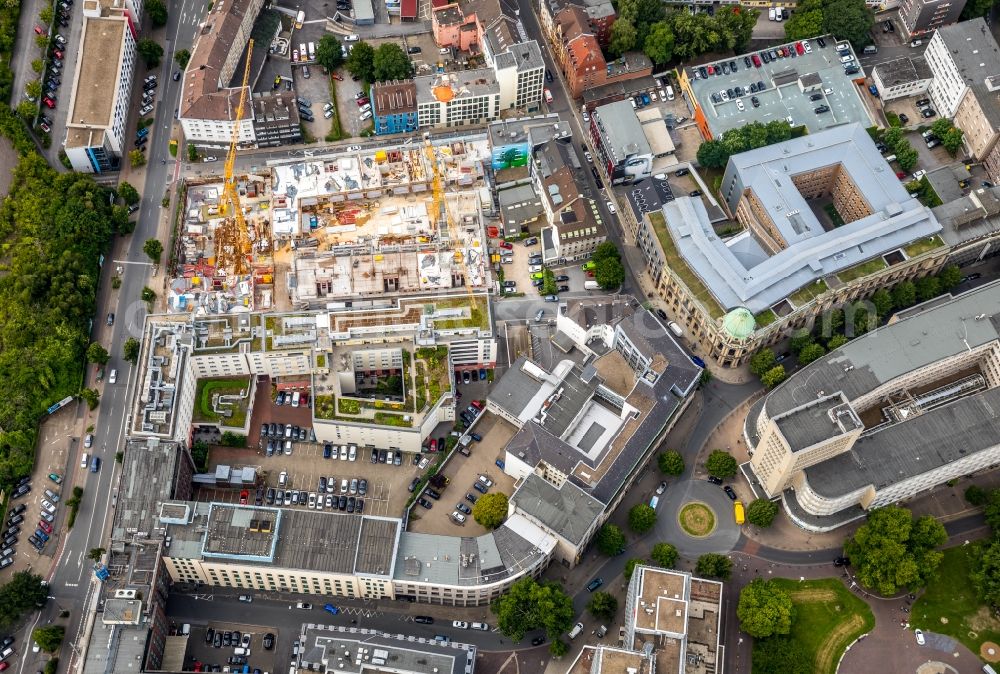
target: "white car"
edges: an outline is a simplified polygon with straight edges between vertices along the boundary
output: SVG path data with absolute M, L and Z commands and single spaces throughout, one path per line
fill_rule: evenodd
M 209 156 L 202 158 L 201 162 L 205 163 L 209 163 L 218 161 L 218 158 L 214 156 Z
M 593 163 L 593 158 L 590 152 L 586 150 L 585 155 L 585 157 L 588 163 Z
M 742 100 L 738 99 L 736 101 L 736 105 L 737 109 L 741 112 L 745 110 L 745 106 Z
M 348 449 L 346 445 L 342 445 L 340 448 L 339 455 L 340 460 L 347 461 L 348 459 Z
M 371 110 L 368 110 L 361 114 L 360 119 L 361 121 L 365 121 L 373 117 Z
M 312 605 L 309 603 L 303 602 L 299 602 L 295 605 L 297 609 L 308 610 L 312 610 Z
M 720 94 L 721 99 L 725 102 L 731 100 L 727 91 L 721 91 Z
M 828 96 L 832 95 L 834 92 L 832 88 L 823 88 L 823 93 Z
M 926 170 L 918 170 L 912 174 L 913 180 L 919 180 L 924 176 L 927 174 Z
M 584 123 L 589 123 L 590 120 L 588 111 L 587 113 L 585 110 L 582 114 L 582 118 Z
M 915 637 L 918 645 L 925 645 L 925 640 L 924 633 L 919 629 L 915 629 Z
M 356 446 L 352 445 L 349 448 L 349 460 L 351 461 L 355 461 L 357 457 L 357 450 Z
M 542 266 L 540 265 L 529 265 L 529 270 L 528 268 L 529 273 L 534 273 L 543 271 L 542 270 Z
M 616 212 L 616 208 L 613 202 L 612 201 L 608 201 L 607 200 L 606 205 L 610 213 L 615 214 Z
M 311 510 L 316 508 L 316 493 L 310 493 L 308 497 L 308 506 Z
M 359 40 L 360 39 L 358 35 L 356 34 L 350 34 L 345 37 L 345 41 L 348 42 L 355 42 Z
M 91 448 L 93 444 L 94 437 L 93 434 L 88 433 L 85 438 L 84 445 L 85 448 Z
M 474 622 L 470 625 L 470 629 L 484 631 L 489 631 L 490 627 L 489 624 L 480 622 Z
M 468 629 L 470 624 L 464 621 L 455 620 L 452 624 L 453 628 L 460 629 Z
M 348 152 L 352 152 L 361 151 L 362 147 L 357 145 L 354 145 L 350 146 L 346 149 Z
M 140 109 L 139 114 L 141 115 L 145 115 L 152 111 L 153 107 L 152 104 L 147 104 Z
M 54 513 L 57 507 L 47 500 L 43 499 L 41 502 L 41 506 L 49 513 Z

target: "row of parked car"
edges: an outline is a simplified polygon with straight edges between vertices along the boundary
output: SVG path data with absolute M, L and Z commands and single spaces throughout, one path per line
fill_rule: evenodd
M 422 496 L 426 496 L 436 501 L 441 499 L 442 495 L 435 489 L 429 486 L 425 488 L 421 497 L 417 498 L 416 502 L 424 508 L 429 510 L 433 508 L 433 504 Z M 479 475 L 476 481 L 473 483 L 472 488 L 482 494 L 486 494 L 494 483 L 487 475 Z M 451 517 L 456 523 L 463 524 L 466 520 L 466 516 L 471 514 L 471 509 L 463 503 L 456 504 L 456 511 L 452 513 Z M 465 499 L 474 505 L 478 498 L 470 492 L 465 495 Z M 410 491 L 412 491 L 419 478 L 415 483 L 411 483 Z
M 28 541 L 37 551 L 41 552 L 50 538 L 54 531 L 53 524 L 55 518 L 56 506 L 61 497 L 59 492 L 48 489 L 44 489 L 45 498 L 40 503 L 40 518 L 36 525 L 36 530 L 29 536 Z M 21 530 L 21 526 L 27 518 L 26 514 L 27 504 L 20 503 L 9 510 L 0 553 L 0 570 L 13 564 L 16 544 Z M 10 500 L 16 500 L 25 496 L 31 491 L 30 477 L 26 477 L 17 482 Z M 62 476 L 53 473 L 47 477 L 57 485 L 62 483 Z

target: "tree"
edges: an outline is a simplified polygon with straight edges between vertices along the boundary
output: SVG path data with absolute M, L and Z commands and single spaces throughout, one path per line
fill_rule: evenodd
M 26 571 L 15 572 L 7 583 L 0 588 L 0 629 L 6 630 L 18 622 L 24 613 L 42 606 L 47 602 L 48 588 L 42 585 L 42 577 Z
M 962 277 L 962 273 L 957 265 L 952 264 L 942 269 L 937 277 L 939 281 L 941 292 L 949 291 L 961 282 Z
M 791 638 L 781 637 L 773 637 L 765 639 L 755 639 L 753 644 L 752 659 L 752 670 L 754 674 L 812 674 L 814 658 L 801 642 Z
M 163 249 L 162 243 L 157 239 L 149 239 L 144 242 L 143 249 L 145 253 L 153 262 L 158 263 L 160 260 L 162 255 Z
M 626 539 L 621 529 L 616 524 L 605 523 L 598 531 L 595 537 L 595 542 L 599 551 L 606 555 L 611 556 L 617 555 L 624 551 L 626 544 Z
M 916 303 L 916 287 L 912 281 L 905 281 L 896 285 L 891 291 L 894 307 L 898 309 L 908 308 Z
M 892 297 L 888 290 L 884 288 L 880 288 L 870 298 L 875 307 L 877 313 L 880 318 L 886 316 L 892 311 Z
M 729 154 L 725 147 L 720 140 L 710 140 L 702 142 L 698 149 L 696 157 L 698 164 L 706 168 L 711 168 L 720 169 L 725 167 L 729 158 Z
M 670 25 L 666 22 L 658 22 L 652 26 L 643 44 L 643 52 L 654 64 L 661 65 L 668 63 L 672 59 L 674 50 L 674 36 L 671 30 Z
M 495 529 L 503 523 L 508 513 L 508 496 L 501 492 L 495 492 L 481 496 L 473 506 L 472 514 L 477 523 L 488 529 Z
M 86 355 L 88 361 L 101 366 L 105 365 L 108 363 L 110 356 L 106 349 L 97 342 L 93 342 L 88 347 Z
M 144 38 L 137 41 L 136 48 L 138 54 L 143 60 L 148 68 L 154 68 L 159 65 L 164 52 L 163 47 L 153 40 L 149 38 Z
M 118 196 L 128 205 L 133 205 L 139 202 L 141 197 L 135 187 L 133 187 L 130 183 L 123 181 L 118 185 Z
M 38 80 L 32 80 L 26 83 L 25 90 L 29 97 L 36 100 L 42 95 L 42 83 Z
M 648 565 L 648 561 L 638 558 L 630 558 L 626 563 L 623 572 L 623 574 L 626 580 L 630 579 L 634 572 L 635 567 L 638 565 Z
M 555 280 L 555 276 L 551 269 L 547 268 L 548 267 L 542 269 L 543 279 L 543 283 L 541 287 L 541 294 L 546 295 L 554 295 L 558 293 L 558 286 Z
M 143 301 L 150 302 L 154 301 L 156 297 L 156 293 L 152 289 L 145 285 L 141 292 L 141 298 Z
M 656 511 L 646 503 L 640 503 L 633 506 L 629 511 L 629 525 L 632 530 L 640 534 L 647 532 L 655 525 L 656 519 Z
M 48 25 L 52 23 L 54 16 L 53 10 L 51 6 L 44 6 L 39 12 L 38 18 L 40 23 L 44 25 Z
M 822 345 L 817 343 L 813 343 L 802 349 L 798 356 L 798 360 L 800 365 L 804 366 L 812 362 L 825 355 L 826 351 Z
M 923 302 L 933 298 L 940 294 L 940 283 L 937 277 L 928 276 L 918 279 L 915 283 L 916 291 L 919 301 Z
M 964 495 L 965 498 L 968 503 L 976 507 L 980 507 L 986 504 L 989 498 L 988 492 L 978 485 L 973 484 L 966 488 Z
M 569 646 L 562 638 L 557 638 L 550 642 L 549 651 L 552 656 L 558 658 L 567 654 L 569 650 Z
M 700 556 L 696 563 L 696 574 L 700 576 L 716 578 L 724 580 L 729 579 L 732 568 L 732 561 L 724 555 L 716 553 L 707 553 Z
M 954 127 L 941 137 L 941 144 L 953 157 L 962 146 L 964 133 L 961 129 Z
M 135 338 L 129 337 L 123 344 L 123 358 L 133 364 L 137 362 L 140 350 L 140 343 Z
M 618 606 L 617 600 L 611 593 L 600 591 L 593 594 L 591 599 L 587 605 L 587 609 L 595 618 L 608 620 L 612 620 L 615 616 Z
M 188 159 L 191 162 L 195 161 L 198 157 L 198 153 L 196 148 L 193 143 L 189 143 L 187 147 Z
M 651 554 L 652 561 L 662 568 L 674 568 L 679 554 L 677 549 L 672 544 L 661 542 L 654 545 Z
M 373 58 L 373 65 L 375 81 L 382 82 L 382 81 L 401 80 L 409 78 L 412 73 L 412 65 L 410 59 L 399 44 L 394 42 L 385 42 L 375 50 Z
M 616 258 L 610 258 L 599 264 L 594 271 L 596 281 L 602 289 L 608 290 L 618 288 L 623 284 L 625 277 L 625 273 L 624 268 L 620 260 Z
M 17 112 L 20 117 L 27 121 L 32 121 L 35 117 L 38 109 L 37 104 L 27 100 L 21 100 L 17 107 Z
M 97 547 L 91 549 L 88 554 L 88 559 L 89 559 L 96 563 L 99 563 L 103 557 L 103 556 L 106 551 L 106 549 L 102 547 Z
M 60 625 L 50 625 L 43 627 L 32 630 L 32 637 L 42 650 L 48 653 L 53 653 L 57 652 L 63 640 L 65 633 L 65 628 Z
M 96 389 L 86 388 L 82 388 L 78 396 L 87 403 L 89 409 L 93 410 L 98 406 L 100 399 L 100 394 Z
M 634 24 L 626 18 L 620 16 L 612 25 L 608 49 L 609 53 L 613 56 L 616 57 L 634 49 L 638 42 L 638 33 Z
M 347 58 L 345 64 L 348 70 L 351 74 L 360 78 L 367 83 L 375 82 L 374 58 L 376 52 L 371 45 L 364 41 L 358 41 L 354 46 Z
M 872 42 L 871 33 L 874 22 L 874 16 L 872 10 L 865 4 L 864 0 L 826 0 L 824 10 L 824 31 L 839 38 L 849 40 L 857 49 Z
M 789 348 L 792 353 L 797 355 L 807 346 L 814 343 L 814 338 L 811 332 L 805 329 L 804 328 L 791 337 L 789 344 Z
M 31 62 L 31 70 L 37 74 L 41 74 L 44 70 L 45 67 L 43 59 L 33 59 Z
M 776 363 L 776 357 L 773 351 L 768 348 L 764 348 L 752 356 L 749 363 L 749 368 L 752 374 L 759 377 L 774 367 Z
M 342 44 L 337 38 L 330 34 L 325 34 L 318 42 L 316 48 L 316 59 L 317 63 L 331 71 L 332 71 L 344 63 Z
M 191 448 L 191 457 L 197 469 L 202 472 L 207 471 L 209 448 L 208 443 L 202 440 L 199 440 L 194 442 Z
M 557 639 L 572 626 L 575 616 L 572 600 L 557 583 L 538 583 L 534 578 L 526 577 L 514 583 L 508 592 L 492 602 L 491 610 L 497 617 L 498 628 L 506 636 L 516 642 L 521 640 L 529 630 L 544 629 L 550 641 Z
M 182 49 L 177 51 L 174 55 L 174 59 L 177 64 L 181 70 L 185 70 L 190 60 L 191 54 L 187 49 Z
M 821 8 L 817 7 L 818 3 L 810 2 L 799 2 L 794 12 L 785 24 L 785 34 L 787 39 L 792 40 L 808 39 L 824 33 L 824 16 Z
M 138 149 L 133 149 L 128 153 L 131 168 L 139 168 L 146 165 L 147 162 L 145 153 Z
M 220 443 L 221 445 L 227 447 L 232 447 L 241 448 L 247 446 L 247 436 L 242 434 L 230 431 L 226 431 L 221 434 Z
M 59 658 L 51 658 L 46 664 L 44 670 L 44 674 L 57 674 L 58 672 Z
M 779 364 L 761 376 L 761 383 L 768 389 L 772 389 L 783 381 L 786 376 L 784 366 Z
M 978 17 L 986 17 L 992 7 L 994 0 L 968 0 L 966 3 L 960 16 L 960 20 L 964 21 L 970 19 Z
M 940 138 L 942 137 L 954 126 L 952 121 L 948 118 L 942 117 L 933 122 L 930 129 L 932 133 Z
M 144 7 L 145 11 L 149 16 L 154 27 L 161 27 L 167 24 L 167 7 L 162 0 L 146 0 Z
M 658 455 L 658 466 L 661 472 L 667 475 L 671 475 L 678 476 L 684 473 L 685 463 L 681 454 L 675 450 L 668 450 Z
M 841 334 L 837 334 L 830 338 L 830 339 L 827 343 L 827 347 L 830 352 L 846 344 L 849 340 L 845 335 Z
M 932 517 L 926 516 L 913 520 L 909 510 L 895 506 L 890 506 L 871 511 L 866 521 L 844 545 L 845 555 L 851 558 L 859 583 L 884 595 L 891 595 L 903 588 L 915 588 L 923 586 L 940 563 L 941 553 L 934 549 L 948 540 L 943 525 Z
M 759 11 L 740 6 L 720 7 L 715 14 L 716 23 L 727 47 L 738 54 L 743 53 L 751 39 L 753 31 L 760 13 Z
M 736 459 L 726 452 L 720 449 L 714 449 L 710 454 L 705 463 L 705 467 L 710 475 L 721 478 L 728 478 L 734 476 L 736 473 L 738 465 Z
M 765 528 L 770 526 L 778 512 L 778 504 L 768 499 L 759 498 L 751 502 L 747 509 L 747 520 L 754 525 Z
M 790 596 L 775 583 L 756 578 L 743 588 L 740 594 L 737 610 L 737 616 L 740 621 L 740 629 L 756 639 L 790 633 L 793 615 L 793 606 Z
M 896 160 L 900 168 L 904 172 L 910 172 L 916 165 L 918 158 L 918 152 L 910 145 L 908 141 L 903 141 L 896 150 Z
M 972 569 L 969 574 L 969 578 L 975 588 L 980 599 L 991 606 L 1000 605 L 1000 541 L 994 539 L 988 543 L 977 546 L 973 549 Z
M 596 246 L 592 254 L 592 260 L 596 263 L 612 258 L 616 259 L 620 259 L 620 253 L 614 243 L 610 241 L 604 241 Z

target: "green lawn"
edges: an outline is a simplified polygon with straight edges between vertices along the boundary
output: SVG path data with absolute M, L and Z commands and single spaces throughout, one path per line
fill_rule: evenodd
M 908 257 L 913 258 L 940 247 L 945 243 L 936 235 L 927 239 L 922 239 L 903 248 Z
M 860 264 L 845 270 L 836 275 L 842 282 L 847 283 L 885 269 L 888 266 L 882 258 L 877 258 L 861 264 Z
M 828 287 L 824 280 L 820 279 L 805 286 L 804 286 L 788 297 L 797 307 L 806 304 L 827 291 Z
M 763 328 L 777 320 L 777 316 L 771 309 L 767 309 L 755 315 L 756 324 L 759 328 Z
M 977 544 L 959 546 L 943 550 L 944 558 L 937 570 L 936 578 L 929 584 L 925 591 L 913 605 L 910 616 L 911 623 L 916 627 L 951 636 L 962 642 L 975 653 L 979 652 L 980 645 L 987 641 L 1000 643 L 1000 621 L 990 615 L 989 608 L 978 600 L 975 590 L 968 577 L 971 566 L 971 557 Z
M 847 646 L 853 643 L 860 635 L 871 631 L 875 623 L 874 616 L 866 603 L 849 591 L 839 579 L 829 578 L 801 582 L 784 578 L 774 578 L 773 582 L 790 594 L 795 608 L 791 637 L 800 643 L 814 658 L 814 671 L 818 674 L 835 674 L 841 657 Z
M 202 379 L 198 381 L 196 391 L 196 401 L 194 413 L 194 420 L 204 422 L 218 422 L 225 426 L 241 428 L 245 425 L 248 406 L 247 399 L 242 400 L 231 406 L 233 410 L 232 416 L 226 417 L 218 414 L 213 410 L 212 400 L 214 395 L 239 395 L 241 391 L 248 390 L 250 386 L 250 380 L 247 376 L 242 378 Z

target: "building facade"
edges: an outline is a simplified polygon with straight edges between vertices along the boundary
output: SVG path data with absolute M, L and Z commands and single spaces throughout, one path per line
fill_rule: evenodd
M 419 127 L 416 99 L 416 85 L 411 81 L 398 82 L 394 81 L 375 83 L 371 89 L 371 96 L 374 128 L 376 135 L 382 135 L 400 133 L 411 133 Z
M 136 20 L 131 11 L 97 2 L 84 4 L 81 50 L 73 75 L 73 87 L 63 146 L 73 169 L 83 173 L 99 173 L 117 171 L 130 148 L 125 133 L 131 101 L 130 97 L 136 62 Z
M 926 60 L 921 57 L 912 58 L 905 57 L 878 64 L 872 70 L 872 79 L 876 86 L 883 101 L 888 101 L 922 94 L 926 92 L 933 78 L 933 74 L 927 64 Z
M 899 0 L 899 16 L 906 35 L 908 39 L 934 31 L 942 27 L 957 22 L 966 4 L 965 0 Z

